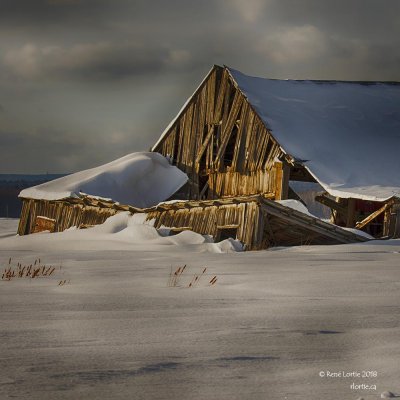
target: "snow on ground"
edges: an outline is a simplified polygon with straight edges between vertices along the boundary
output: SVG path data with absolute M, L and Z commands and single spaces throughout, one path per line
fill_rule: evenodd
M 27 237 L 8 237 L 17 220 L 0 220 L 0 265 L 7 264 L 10 256 L 16 262 L 31 263 L 39 257 L 48 265 L 63 266 L 50 277 L 0 281 L 0 398 L 39 399 L 252 399 L 378 399 L 383 391 L 400 392 L 399 374 L 400 294 L 400 240 L 376 241 L 365 244 L 330 246 L 309 246 L 274 249 L 269 251 L 217 253 L 209 250 L 210 243 L 193 243 L 192 238 L 179 245 L 129 240 L 128 228 L 135 225 L 134 221 L 119 221 L 121 230 L 115 229 L 116 223 L 97 228 L 97 233 L 86 231 L 72 231 L 61 234 L 38 234 Z M 328 378 L 319 376 L 319 372 L 364 371 L 377 371 L 377 378 Z M 187 264 L 179 287 L 167 287 L 170 271 Z M 194 289 L 187 287 L 194 274 L 199 274 L 205 266 L 208 270 Z M 350 389 L 352 382 L 377 386 L 376 390 Z M 215 275 L 218 280 L 214 286 L 207 283 Z M 70 283 L 58 287 L 60 278 Z M 143 238 L 144 232 L 135 232 L 136 238 Z
M 120 249 L 126 249 L 127 244 L 131 249 L 157 249 L 161 251 L 168 245 L 178 245 L 185 248 L 185 251 L 198 250 L 217 253 L 243 250 L 242 242 L 230 238 L 218 243 L 214 243 L 212 237 L 208 235 L 203 235 L 190 231 L 184 231 L 173 236 L 169 236 L 170 229 L 165 227 L 158 230 L 152 226 L 152 221 L 145 221 L 146 214 L 136 214 L 132 215 L 128 212 L 121 212 L 107 219 L 104 224 L 87 229 L 79 229 L 72 227 L 65 231 L 56 233 L 42 232 L 38 234 L 24 236 L 15 238 L 15 228 L 12 236 L 10 232 L 10 227 L 7 228 L 5 236 L 9 238 L 3 242 L 9 249 L 20 248 L 22 244 L 27 250 L 36 249 L 47 250 L 49 249 L 63 251 L 66 247 L 70 250 L 99 250 L 105 244 L 106 248 L 115 250 Z
M 136 152 L 128 155 L 104 165 L 94 168 L 82 171 L 20 191 L 20 197 L 50 200 L 54 200 L 77 196 L 82 193 L 98 197 L 110 199 L 125 204 L 133 205 L 137 207 L 151 207 L 168 198 L 178 190 L 188 180 L 187 175 L 174 166 L 170 165 L 167 159 L 158 153 L 144 152 Z

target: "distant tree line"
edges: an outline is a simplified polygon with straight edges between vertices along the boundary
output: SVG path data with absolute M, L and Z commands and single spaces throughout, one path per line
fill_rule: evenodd
M 35 186 L 60 177 L 65 176 L 65 174 L 52 174 L 30 175 L 8 174 L 0 174 L 0 218 L 18 218 L 20 214 L 22 203 L 19 199 L 18 196 L 22 189 Z

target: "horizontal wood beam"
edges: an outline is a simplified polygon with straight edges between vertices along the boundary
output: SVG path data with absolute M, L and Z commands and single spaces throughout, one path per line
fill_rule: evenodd
M 340 205 L 335 201 L 331 199 L 324 195 L 317 195 L 315 198 L 315 200 L 328 207 L 332 209 L 337 211 L 342 214 L 345 215 L 347 214 L 347 209 L 344 207 Z
M 186 230 L 190 230 L 194 229 L 190 226 L 184 226 L 182 227 L 168 227 L 169 230 L 175 232 L 180 232 Z
M 239 228 L 239 224 L 230 224 L 225 225 L 217 225 L 217 229 L 235 229 Z

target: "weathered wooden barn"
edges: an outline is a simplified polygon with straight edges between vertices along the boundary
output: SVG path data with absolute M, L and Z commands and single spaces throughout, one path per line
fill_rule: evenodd
M 20 195 L 23 205 L 18 230 L 18 235 L 23 235 L 42 231 L 59 232 L 71 227 L 86 227 L 103 223 L 109 217 L 121 211 L 129 211 L 134 213 L 157 204 L 170 196 L 187 181 L 187 176 L 177 168 L 170 165 L 167 159 L 158 153 L 140 152 L 130 154 L 106 164 L 87 170 L 82 171 L 21 191 Z M 136 207 L 126 204 L 135 204 Z
M 279 200 L 297 197 L 289 184 L 294 181 L 317 182 L 327 191 L 316 199 L 332 210 L 332 222 L 340 226 L 362 229 L 377 237 L 400 237 L 400 158 L 398 154 L 400 147 L 400 84 L 391 82 L 289 81 L 275 80 L 251 77 L 227 67 L 214 66 L 165 131 L 152 149 L 170 158 L 174 164 L 189 176 L 189 181 L 176 196 L 183 198 L 199 200 L 258 195 Z M 171 220 L 169 224 L 180 225 L 177 221 Z
M 60 232 L 74 226 L 82 229 L 88 227 L 104 223 L 106 219 L 121 211 L 127 211 L 136 212 L 140 210 L 133 207 L 125 206 L 115 202 L 86 195 L 82 195 L 78 197 L 68 197 L 63 199 L 51 200 L 23 198 L 23 203 L 18 230 L 18 235 L 23 235 L 45 231 L 56 232 Z
M 164 156 L 170 164 L 187 175 L 171 192 L 167 202 L 154 201 L 144 205 L 127 199 L 121 206 L 112 195 L 110 201 L 85 195 L 50 199 L 25 196 L 19 229 L 21 235 L 42 230 L 61 231 L 71 226 L 85 227 L 103 222 L 108 217 L 120 211 L 144 212 L 156 227 L 170 227 L 172 234 L 189 229 L 202 234 L 211 234 L 217 241 L 228 237 L 239 238 L 249 250 L 281 245 L 352 243 L 367 239 L 358 233 L 341 228 L 358 228 L 377 237 L 400 237 L 400 158 L 397 154 L 400 144 L 400 85 L 394 82 L 285 81 L 250 77 L 227 67 L 214 66 L 166 129 L 151 150 Z M 287 199 L 301 200 L 292 187 L 295 181 L 319 183 L 325 192 L 315 199 L 331 209 L 333 224 L 325 222 L 290 204 Z M 128 190 L 136 185 L 128 180 L 124 183 Z M 84 190 L 91 195 L 100 195 L 92 190 Z
M 335 244 L 361 242 L 367 240 L 362 236 L 342 229 L 312 216 L 285 206 L 260 195 L 229 197 L 212 200 L 186 200 L 160 203 L 154 207 L 140 208 L 86 195 L 56 200 L 24 199 L 18 232 L 19 236 L 43 231 L 60 232 L 72 227 L 83 229 L 103 223 L 108 218 L 119 212 L 128 211 L 132 214 L 144 213 L 148 221 L 153 221 L 154 228 L 171 227 L 170 235 L 189 230 L 202 234 L 212 235 L 217 242 L 230 237 L 239 239 L 244 245 L 246 250 L 257 250 L 275 246 L 315 244 Z

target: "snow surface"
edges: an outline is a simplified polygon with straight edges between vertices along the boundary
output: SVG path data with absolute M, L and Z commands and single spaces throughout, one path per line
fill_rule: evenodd
M 229 69 L 232 76 L 285 151 L 298 160 L 302 160 L 310 172 L 330 194 L 346 198 L 351 197 L 369 200 L 383 201 L 393 196 L 400 196 L 400 159 L 399 155 L 400 143 L 400 84 L 382 83 L 362 83 L 335 81 L 330 82 L 312 81 L 274 80 L 248 76 L 233 69 Z
M 82 171 L 36 186 L 22 190 L 19 196 L 27 198 L 51 200 L 56 200 L 71 197 L 77 197 L 83 193 L 102 198 L 112 199 L 114 201 L 139 207 L 151 207 L 168 198 L 178 190 L 188 180 L 187 175 L 176 167 L 169 164 L 168 160 L 159 153 L 145 152 L 137 152 L 125 156 L 102 166 Z
M 117 235 L 132 224 L 141 222 L 143 215 L 128 220 L 123 214 L 101 228 L 78 232 L 7 237 L 13 225 L 16 232 L 18 220 L 0 220 L 0 266 L 7 265 L 10 256 L 14 262 L 31 263 L 38 258 L 47 265 L 63 266 L 49 278 L 0 280 L 0 397 L 37 400 L 98 399 L 213 400 L 318 399 L 330 400 L 363 398 L 376 399 L 385 391 L 399 393 L 400 277 L 400 240 L 336 246 L 310 246 L 276 249 L 272 251 L 216 253 L 206 250 L 212 243 L 168 245 L 151 242 L 139 244 L 126 239 L 127 232 Z M 350 390 L 353 379 L 329 379 L 319 377 L 319 371 L 378 371 L 378 377 L 354 382 L 376 384 L 377 391 Z M 178 287 L 167 287 L 170 271 L 186 264 L 187 268 Z M 187 287 L 194 274 L 199 274 L 205 266 L 208 270 L 194 289 Z M 214 286 L 207 284 L 215 275 L 218 279 Z M 58 287 L 59 280 L 66 280 L 67 284 Z

